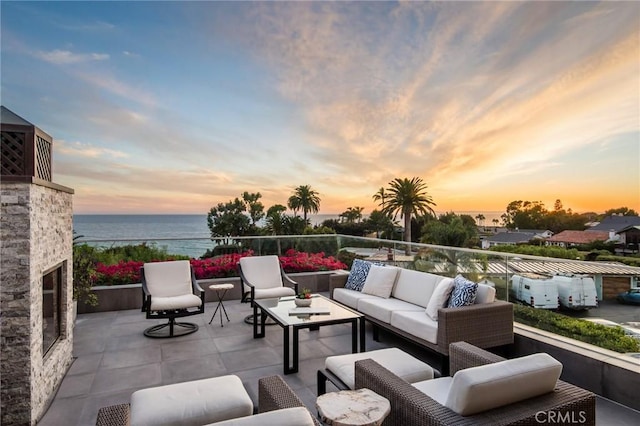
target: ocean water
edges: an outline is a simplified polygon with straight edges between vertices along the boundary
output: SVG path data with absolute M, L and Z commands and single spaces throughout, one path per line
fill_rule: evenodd
M 157 215 L 86 215 L 78 214 L 73 216 L 73 228 L 79 241 L 88 241 L 92 245 L 104 247 L 145 242 L 166 248 L 168 253 L 186 255 L 198 258 L 208 250 L 213 248 L 215 244 L 210 238 L 206 215 L 161 214 Z M 501 212 L 464 211 L 457 214 L 468 214 L 474 217 L 481 213 L 485 216 L 484 224 L 492 227 L 492 218 L 499 218 Z M 320 214 L 308 216 L 312 225 L 320 225 L 324 220 L 339 218 L 334 214 Z

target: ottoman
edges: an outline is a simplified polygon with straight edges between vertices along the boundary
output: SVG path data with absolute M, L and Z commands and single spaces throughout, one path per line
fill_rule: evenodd
M 240 379 L 235 374 L 213 378 L 173 384 L 140 390 L 133 393 L 131 397 L 131 426 L 151 425 L 156 426 L 181 425 L 202 425 L 250 415 L 253 413 L 253 404 Z
M 335 386 L 342 390 L 349 389 L 354 389 L 355 373 L 355 362 L 364 359 L 372 359 L 409 383 L 417 382 L 432 379 L 434 376 L 434 370 L 427 364 L 397 348 L 387 348 L 374 351 L 328 357 L 325 361 L 325 370 L 318 370 L 317 381 L 318 396 L 326 393 L 326 380 L 330 380 Z

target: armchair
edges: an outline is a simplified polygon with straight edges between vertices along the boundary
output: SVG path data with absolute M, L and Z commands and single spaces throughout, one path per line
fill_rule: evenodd
M 198 284 L 188 260 L 177 261 L 145 263 L 141 269 L 142 291 L 142 311 L 146 313 L 146 319 L 169 319 L 168 323 L 159 324 L 148 328 L 144 331 L 144 336 L 156 338 L 165 338 L 176 337 L 193 333 L 199 329 L 197 324 L 185 322 L 175 322 L 177 318 L 200 314 L 204 314 L 204 291 Z M 175 331 L 176 325 L 182 329 Z
M 254 324 L 254 333 L 257 332 L 257 325 L 258 309 L 254 302 L 255 300 L 260 299 L 275 298 L 289 296 L 294 296 L 298 291 L 298 287 L 297 283 L 289 278 L 284 272 L 277 256 L 273 255 L 267 256 L 250 256 L 241 258 L 238 263 L 238 268 L 241 280 L 243 293 L 242 302 L 250 301 L 253 308 L 253 314 L 245 318 L 245 322 Z M 293 287 L 285 286 L 285 283 Z

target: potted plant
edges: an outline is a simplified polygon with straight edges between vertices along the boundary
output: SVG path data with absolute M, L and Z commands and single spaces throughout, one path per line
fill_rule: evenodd
M 74 244 L 73 249 L 73 299 L 75 302 L 80 301 L 86 305 L 95 306 L 99 305 L 97 296 L 92 290 L 94 278 L 96 272 L 95 249 L 85 244 Z
M 311 290 L 307 288 L 303 288 L 301 292 L 296 295 L 295 301 L 294 301 L 296 306 L 301 307 L 308 307 L 310 306 L 312 301 L 311 296 Z

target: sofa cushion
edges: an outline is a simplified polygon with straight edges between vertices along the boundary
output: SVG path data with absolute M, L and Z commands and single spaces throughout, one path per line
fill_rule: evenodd
M 336 288 L 333 292 L 333 299 L 337 301 L 354 309 L 357 309 L 358 305 L 358 302 L 360 299 L 377 298 L 377 296 L 361 293 L 363 292 L 341 288 Z
M 445 405 L 451 385 L 452 377 L 441 377 L 439 378 L 412 383 L 413 386 L 443 406 Z
M 495 297 L 496 291 L 495 287 L 479 283 L 478 286 L 475 304 L 491 303 L 495 301 Z
M 392 297 L 406 301 L 426 308 L 433 293 L 438 284 L 444 277 L 429 273 L 405 269 L 400 269 L 396 283 L 392 292 Z
M 407 353 L 397 348 L 388 348 L 366 352 L 334 356 L 328 357 L 325 362 L 325 368 L 333 373 L 345 383 L 350 389 L 354 389 L 355 385 L 355 362 L 364 359 L 372 359 L 393 373 L 397 376 L 410 383 L 432 379 L 433 377 L 433 370 L 430 366 Z
M 438 322 L 433 320 L 425 314 L 424 310 L 420 309 L 419 311 L 397 311 L 392 313 L 390 325 L 410 333 L 418 338 L 437 344 Z
M 216 422 L 238 417 L 248 416 L 253 413 L 253 403 L 239 378 L 234 374 L 206 379 L 185 382 L 139 390 L 131 394 L 131 426 L 150 425 L 157 426 L 178 424 L 183 425 L 199 425 Z
M 386 299 L 374 296 L 371 298 L 363 298 L 359 299 L 357 309 L 359 312 L 377 319 L 386 323 L 390 323 L 392 312 L 405 310 L 410 311 L 418 311 L 423 312 L 423 308 L 401 300 L 393 298 Z
M 376 265 L 372 265 L 370 269 L 362 289 L 362 293 L 369 294 L 389 299 L 398 274 L 399 268 L 395 267 L 384 267 Z
M 461 275 L 457 275 L 454 279 L 454 287 L 448 302 L 447 307 L 452 308 L 467 306 L 472 305 L 475 301 L 477 292 L 478 284 L 467 279 Z
M 371 262 L 364 261 L 360 259 L 354 259 L 345 287 L 347 289 L 358 291 L 361 291 L 367 277 L 369 270 L 373 263 Z
M 438 319 L 438 310 L 446 305 L 453 287 L 454 283 L 453 279 L 449 278 L 443 278 L 439 283 L 430 299 L 425 311 L 426 313 L 432 320 L 437 321 Z
M 295 407 L 291 408 L 281 409 L 224 421 L 210 424 L 206 426 L 264 426 L 268 425 L 289 426 L 314 426 L 315 424 L 309 411 L 304 407 Z
M 445 406 L 464 417 L 531 398 L 553 391 L 562 372 L 562 364 L 546 353 L 538 353 L 531 355 L 458 371 L 453 377 L 446 401 Z

